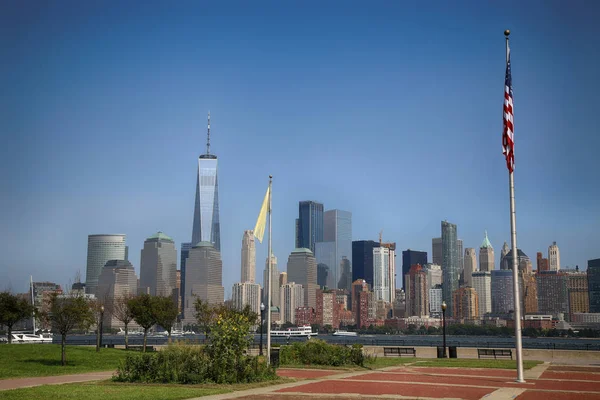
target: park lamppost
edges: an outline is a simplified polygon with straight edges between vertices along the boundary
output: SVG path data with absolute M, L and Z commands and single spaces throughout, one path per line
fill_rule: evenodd
M 263 353 L 263 333 L 264 319 L 264 315 L 265 307 L 264 303 L 261 303 L 260 307 L 261 315 L 260 338 L 260 354 L 262 357 Z
M 98 352 L 102 344 L 102 335 L 103 323 L 104 305 L 100 305 L 100 314 L 98 323 L 97 338 L 96 351 Z
M 447 306 L 444 300 L 441 305 L 442 310 L 443 322 L 443 358 L 446 358 L 446 328 L 445 313 Z

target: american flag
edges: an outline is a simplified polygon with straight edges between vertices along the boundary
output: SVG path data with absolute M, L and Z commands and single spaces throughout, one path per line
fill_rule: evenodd
M 511 174 L 514 170 L 514 136 L 513 113 L 513 93 L 511 72 L 510 53 L 510 49 L 508 49 L 508 55 L 506 68 L 505 81 L 504 106 L 503 107 L 503 131 L 502 140 L 503 154 L 505 155 L 507 167 Z

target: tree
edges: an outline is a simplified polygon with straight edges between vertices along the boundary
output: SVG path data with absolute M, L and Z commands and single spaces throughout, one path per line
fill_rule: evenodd
M 0 325 L 5 325 L 7 328 L 7 333 L 8 343 L 12 344 L 12 328 L 14 324 L 24 319 L 32 316 L 34 308 L 27 300 L 22 297 L 14 295 L 5 290 L 4 292 L 0 292 Z
M 165 329 L 168 333 L 168 343 L 171 343 L 171 333 L 173 325 L 176 321 L 179 313 L 178 307 L 171 297 L 158 296 L 153 298 L 154 304 L 152 310 L 154 312 L 156 323 Z
M 215 308 L 208 303 L 199 298 L 197 298 L 194 305 L 196 312 L 196 317 L 200 330 L 207 336 L 210 332 L 210 326 L 215 317 Z
M 113 300 L 111 308 L 111 313 L 113 317 L 124 324 L 125 332 L 125 348 L 128 349 L 128 325 L 132 320 L 133 322 L 134 316 L 128 302 L 135 296 L 131 295 L 124 295 Z
M 150 328 L 157 323 L 155 314 L 153 311 L 153 307 L 155 302 L 152 296 L 148 294 L 142 294 L 128 300 L 128 306 L 131 310 L 134 321 L 144 329 L 143 342 L 143 352 L 146 352 L 147 337 L 147 333 Z
M 50 309 L 47 316 L 51 323 L 53 328 L 61 334 L 61 365 L 66 366 L 66 337 L 69 332 L 75 329 L 87 330 L 95 321 L 94 312 L 88 301 L 81 295 L 76 294 L 70 295 L 58 295 L 58 293 L 53 293 L 50 302 Z

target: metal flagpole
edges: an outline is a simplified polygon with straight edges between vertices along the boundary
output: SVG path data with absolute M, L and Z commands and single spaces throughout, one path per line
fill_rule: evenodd
M 525 382 L 523 374 L 522 344 L 521 329 L 521 320 L 518 272 L 518 260 L 517 247 L 516 224 L 515 200 L 514 189 L 514 172 L 509 170 L 510 211 L 511 227 L 511 244 L 512 248 L 511 252 L 512 256 L 513 282 L 514 304 L 515 339 L 516 344 L 517 382 L 521 383 Z M 506 62 L 509 63 L 509 40 L 510 30 L 505 30 L 506 46 Z
M 267 349 L 266 362 L 268 366 L 270 364 L 271 344 L 271 338 L 270 334 L 271 328 L 271 302 L 272 272 L 271 274 L 272 266 L 272 212 L 271 208 L 272 204 L 272 175 L 269 175 L 269 184 L 268 215 L 269 234 L 268 243 L 268 263 L 267 296 L 267 342 L 266 351 Z

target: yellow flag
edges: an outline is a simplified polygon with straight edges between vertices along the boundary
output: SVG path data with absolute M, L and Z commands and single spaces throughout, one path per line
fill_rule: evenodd
M 269 186 L 262 204 L 260 211 L 254 230 L 254 236 L 258 239 L 261 244 L 263 239 L 266 225 L 267 214 L 269 205 L 270 190 L 270 186 Z

